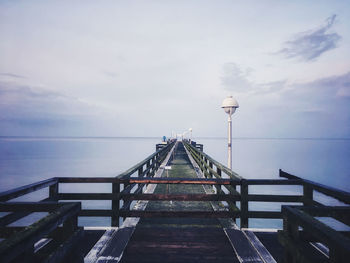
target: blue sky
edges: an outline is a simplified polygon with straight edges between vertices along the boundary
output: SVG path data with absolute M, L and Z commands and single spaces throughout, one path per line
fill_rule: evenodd
M 241 106 L 233 116 L 234 136 L 245 137 L 350 137 L 350 6 L 348 1 L 159 1 L 0 1 L 0 135 L 37 136 L 154 136 L 169 135 L 173 130 L 179 133 L 192 127 L 194 136 L 226 136 L 226 123 L 227 117 L 220 107 L 222 100 L 228 95 L 233 95 Z

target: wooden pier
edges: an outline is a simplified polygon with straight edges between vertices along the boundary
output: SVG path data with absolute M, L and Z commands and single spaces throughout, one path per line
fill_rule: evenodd
M 303 179 L 279 170 L 280 179 L 244 179 L 203 152 L 203 146 L 187 141 L 180 142 L 170 141 L 166 144 L 158 144 L 156 152 L 125 172 L 115 177 L 66 177 L 54 178 L 0 193 L 0 212 L 7 212 L 0 217 L 0 262 L 199 262 L 347 262 L 350 255 L 350 231 L 337 231 L 321 222 L 318 217 L 329 217 L 340 222 L 346 226 L 350 226 L 350 194 L 346 192 Z M 62 192 L 60 186 L 64 184 L 101 184 L 111 184 L 111 193 L 80 193 Z M 254 229 L 250 228 L 250 220 L 257 219 L 277 219 L 283 221 L 283 230 Z M 78 219 L 82 217 L 110 217 L 111 226 L 104 228 L 79 227 Z M 272 193 L 252 194 L 250 188 L 264 186 L 283 186 L 288 185 L 297 187 L 294 193 L 270 194 Z M 26 227 L 16 227 L 11 224 L 35 212 L 47 212 L 48 214 L 38 221 Z M 38 202 L 15 202 L 17 198 L 43 189 L 47 189 L 48 197 Z M 80 205 L 87 200 L 104 200 L 110 203 L 110 209 L 90 209 Z M 254 202 L 278 203 L 279 209 L 274 211 L 252 210 L 249 205 Z M 333 207 L 326 204 L 329 199 L 336 200 L 339 204 Z M 317 192 L 327 197 L 320 200 L 314 197 Z

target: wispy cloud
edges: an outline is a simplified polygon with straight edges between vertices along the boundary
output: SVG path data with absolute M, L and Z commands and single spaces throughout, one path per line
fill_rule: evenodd
M 85 127 L 98 117 L 95 116 L 96 109 L 92 106 L 82 102 L 78 99 L 58 92 L 54 92 L 40 87 L 30 85 L 20 84 L 13 82 L 7 82 L 0 79 L 0 135 L 18 134 L 22 135 L 61 134 L 67 129 L 74 131 L 83 129 L 79 126 Z
M 230 62 L 232 63 L 227 63 L 223 65 L 223 74 L 221 78 L 221 82 L 225 89 L 228 90 L 236 92 L 245 92 L 251 90 L 253 87 L 253 83 L 251 83 L 248 79 L 248 77 L 252 70 L 251 68 L 243 69 L 240 65 Z
M 6 73 L 8 72 L 4 73 L 0 72 L 0 76 L 15 78 L 19 78 L 22 79 L 26 78 L 26 77 L 16 74 L 10 73 Z
M 332 28 L 334 24 L 336 19 L 336 15 L 332 15 L 332 16 L 326 19 L 326 24 L 316 29 L 310 30 L 296 34 L 292 39 L 284 43 L 284 46 L 278 53 L 283 55 L 287 58 L 297 58 L 303 61 L 314 61 L 324 53 L 337 47 L 338 42 L 341 38 L 341 36 L 335 32 L 329 32 Z

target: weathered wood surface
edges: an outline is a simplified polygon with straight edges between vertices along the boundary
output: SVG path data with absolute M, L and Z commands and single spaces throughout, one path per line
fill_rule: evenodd
M 16 188 L 8 191 L 2 192 L 0 194 L 0 201 L 7 201 L 35 191 L 39 190 L 46 187 L 56 184 L 59 180 L 56 178 L 52 178 L 45 180 Z
M 124 179 L 117 178 L 103 177 L 62 177 L 58 178 L 60 183 L 109 183 L 132 184 L 174 184 L 188 184 L 211 185 L 238 185 L 239 183 L 238 181 L 227 179 L 208 179 L 190 178 L 186 178 L 186 175 L 184 174 L 185 177 L 181 178 L 160 178 L 146 177 L 140 178 L 136 177 L 132 177 Z M 280 180 L 283 181 L 289 182 L 286 180 Z
M 185 184 L 158 184 L 155 189 L 155 193 L 151 195 L 129 194 L 122 195 L 126 198 L 133 199 L 142 199 L 149 200 L 146 210 L 142 211 L 120 211 L 120 216 L 142 216 L 142 217 L 126 249 L 122 258 L 122 262 L 196 262 L 200 261 L 207 262 L 238 262 L 228 241 L 218 221 L 211 217 L 233 217 L 239 215 L 229 211 L 219 211 L 213 214 L 213 210 L 208 200 L 227 199 L 222 195 L 207 195 L 204 190 L 202 184 L 207 182 L 211 183 L 226 182 L 226 180 L 199 180 L 200 184 L 191 184 L 198 177 L 190 164 L 182 144 L 177 146 L 177 151 L 174 158 L 171 162 L 172 169 L 168 172 L 169 178 L 158 179 L 157 182 L 190 182 Z M 226 195 L 232 198 L 233 195 Z M 167 176 L 164 172 L 162 176 Z
M 109 245 L 103 247 L 103 248 L 100 253 L 99 253 L 97 262 L 100 263 L 114 263 L 120 262 L 121 258 L 126 247 L 135 229 L 134 227 L 125 227 L 117 230 L 115 234 L 113 235 L 109 241 Z M 90 262 L 87 259 L 86 262 Z
M 307 233 L 309 236 L 313 237 L 316 242 L 319 242 L 325 245 L 329 248 L 329 254 L 330 262 L 348 262 L 347 260 L 350 256 L 350 239 L 314 218 L 312 216 L 297 208 L 283 206 L 282 210 L 284 221 L 283 232 L 279 232 L 279 239 L 284 246 L 285 247 L 286 255 L 290 254 L 290 256 L 286 256 L 286 261 L 288 257 L 300 260 L 305 257 L 306 258 L 310 257 L 311 252 L 316 253 L 310 250 L 308 241 L 302 239 L 302 235 L 300 235 L 299 227 L 302 227 L 303 231 Z M 312 210 L 317 211 L 317 208 L 312 208 Z M 331 206 L 327 209 L 331 210 Z M 307 211 L 307 207 L 303 209 Z M 339 208 L 337 212 L 341 211 Z M 346 208 L 345 212 L 349 210 Z
M 262 263 L 264 262 L 260 256 L 257 251 L 252 245 L 250 241 L 247 238 L 243 231 L 234 229 L 226 229 L 224 230 L 229 240 L 233 247 L 239 261 L 239 262 L 244 263 Z
M 228 175 L 231 179 L 241 180 L 243 178 L 234 172 L 230 169 L 218 162 L 208 155 L 202 152 L 198 151 L 198 149 L 197 149 L 191 145 L 185 142 L 184 141 L 185 146 L 193 153 L 194 153 L 195 157 L 199 159 L 204 158 L 205 158 L 210 162 L 213 164 L 223 172 Z M 206 166 L 209 167 L 209 165 Z
M 224 211 L 216 211 L 214 214 L 213 211 L 160 211 L 156 210 L 156 211 L 147 210 L 143 211 L 133 210 L 120 210 L 120 215 L 124 217 L 131 217 L 154 218 L 167 218 L 165 217 L 174 218 L 226 218 L 239 217 L 239 213 L 238 212 Z
M 251 242 L 251 244 L 255 249 L 256 250 L 263 261 L 265 263 L 277 263 L 276 261 L 271 254 L 258 238 L 252 231 L 246 230 L 245 229 L 244 233 L 249 241 Z
M 346 204 L 350 204 L 350 193 L 341 190 L 328 186 L 298 177 L 285 172 L 280 169 L 279 171 L 280 173 L 280 177 L 284 177 L 293 180 L 298 180 L 302 181 L 303 185 L 305 185 L 311 188 L 312 189 L 322 193 L 328 196 L 329 196 L 333 197 Z
M 43 237 L 55 229 L 60 225 L 69 221 L 72 217 L 76 217 L 81 208 L 80 203 L 73 203 L 62 206 L 42 219 L 33 224 L 29 227 L 25 229 L 19 234 L 12 236 L 5 240 L 0 243 L 0 254 L 1 262 L 9 262 L 27 250 L 33 248 L 35 243 Z
M 207 262 L 219 263 L 224 262 L 239 262 L 235 256 L 234 252 L 221 228 L 181 227 L 170 227 L 166 228 L 162 227 L 137 227 L 125 251 L 121 262 L 127 263 L 136 262 L 142 263 L 147 262 Z
M 231 201 L 235 200 L 236 201 L 240 200 L 240 196 L 238 195 L 224 194 L 125 194 L 121 196 L 122 199 L 131 200 L 148 200 L 157 201 L 161 200 L 166 201 Z

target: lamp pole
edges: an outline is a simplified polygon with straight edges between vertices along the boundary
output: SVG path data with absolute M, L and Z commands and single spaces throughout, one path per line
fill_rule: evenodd
M 232 116 L 233 115 L 229 114 L 228 119 L 228 168 L 232 170 Z
M 229 96 L 223 100 L 221 108 L 222 107 L 224 110 L 229 116 L 228 117 L 228 168 L 231 169 L 232 169 L 232 115 L 236 110 L 239 106 L 238 102 L 231 96 Z

